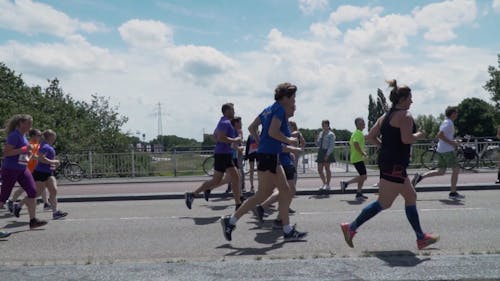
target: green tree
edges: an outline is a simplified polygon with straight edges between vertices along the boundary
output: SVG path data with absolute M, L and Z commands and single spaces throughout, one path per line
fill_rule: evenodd
M 381 89 L 377 89 L 377 100 L 375 101 L 371 94 L 369 95 L 368 116 L 368 130 L 369 130 L 374 126 L 376 122 L 383 114 L 389 110 L 386 99 Z
M 160 136 L 153 140 L 151 144 L 159 144 L 166 150 L 170 150 L 176 146 L 193 147 L 199 147 L 200 143 L 194 139 L 189 139 L 180 137 L 173 135 L 167 135 L 165 136 Z
M 440 114 L 437 118 L 432 115 L 420 115 L 415 118 L 415 122 L 418 128 L 426 133 L 427 139 L 434 139 L 439 131 L 440 124 L 442 123 L 445 117 L 444 114 Z
M 458 117 L 456 121 L 457 135 L 462 136 L 467 135 L 471 135 L 475 137 L 490 137 L 496 135 L 495 122 L 495 107 L 485 101 L 478 98 L 467 98 L 458 105 Z
M 489 66 L 488 68 L 488 72 L 490 76 L 490 81 L 489 79 L 483 87 L 483 88 L 490 93 L 491 97 L 491 100 L 494 102 L 497 113 L 500 109 L 500 54 L 498 54 L 497 57 L 498 69 L 493 66 Z

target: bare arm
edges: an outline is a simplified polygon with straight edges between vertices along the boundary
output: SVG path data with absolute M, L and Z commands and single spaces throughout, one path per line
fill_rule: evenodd
M 9 144 L 5 144 L 4 146 L 3 153 L 4 157 L 8 157 L 17 155 L 25 153 L 30 153 L 32 149 L 33 148 L 29 145 L 23 148 L 19 148 L 17 149 L 13 146 Z
M 256 143 L 259 144 L 260 140 L 260 137 L 258 133 L 258 128 L 260 124 L 261 126 L 261 122 L 259 117 L 256 117 L 253 122 L 249 125 L 248 129 L 250 134 L 253 136 Z
M 45 154 L 41 154 L 43 155 L 39 155 L 38 161 L 45 164 L 59 164 L 60 161 L 58 160 L 51 160 L 47 158 Z
M 290 138 L 286 137 L 280 130 L 281 125 L 281 121 L 277 118 L 273 116 L 268 132 L 269 136 L 283 143 L 296 146 L 297 142 L 297 139 L 292 137 Z
M 423 132 L 418 131 L 420 132 L 413 133 L 413 129 L 414 121 L 412 117 L 410 112 L 407 111 L 405 114 L 402 114 L 398 117 L 400 118 L 399 122 L 399 126 L 401 133 L 401 141 L 405 144 L 413 144 L 419 139 L 423 138 L 424 136 Z
M 222 131 L 218 131 L 216 134 L 216 140 L 217 142 L 226 143 L 230 143 L 230 144 L 234 143 L 238 143 L 242 140 L 241 139 L 239 136 L 234 138 L 229 137 Z
M 378 119 L 375 124 L 369 132 L 367 136 L 366 137 L 366 142 L 376 145 L 379 149 L 381 145 L 381 142 L 379 138 L 378 138 L 380 135 L 381 128 L 385 115 L 384 115 Z

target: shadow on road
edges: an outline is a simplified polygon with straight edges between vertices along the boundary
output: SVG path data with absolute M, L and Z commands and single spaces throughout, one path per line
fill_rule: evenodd
M 381 251 L 367 252 L 367 253 L 376 257 L 385 262 L 388 266 L 393 267 L 413 267 L 423 262 L 431 260 L 430 258 L 421 259 L 415 255 L 416 254 L 410 251 L 403 250 L 401 251 Z
M 195 225 L 206 225 L 210 224 L 215 223 L 220 220 L 220 216 L 216 216 L 214 217 L 180 217 L 180 219 L 191 219 L 194 221 Z
M 329 194 L 319 193 L 315 195 L 313 195 L 308 197 L 308 199 L 329 199 L 330 197 L 330 195 Z
M 268 247 L 260 248 L 240 248 L 234 247 L 230 244 L 225 244 L 217 247 L 217 249 L 228 249 L 233 251 L 231 252 L 226 254 L 225 256 L 233 256 L 254 255 L 265 255 L 270 251 L 278 249 L 283 247 L 284 242 L 280 242 L 272 245 Z
M 463 202 L 459 200 L 443 199 L 442 200 L 438 200 L 442 203 L 448 205 L 460 206 L 465 205 L 464 202 Z
M 24 226 L 29 225 L 29 222 L 25 222 L 11 221 L 10 223 L 3 227 L 6 228 L 15 228 Z
M 342 202 L 346 202 L 350 205 L 360 205 L 364 203 L 365 202 L 367 201 L 365 200 L 339 200 Z

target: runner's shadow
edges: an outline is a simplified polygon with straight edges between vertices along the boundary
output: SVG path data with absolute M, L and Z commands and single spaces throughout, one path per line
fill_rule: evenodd
M 448 205 L 461 206 L 465 205 L 462 201 L 458 200 L 446 199 L 440 199 L 442 200 L 438 200 L 442 203 Z
M 195 225 L 206 225 L 215 223 L 220 220 L 220 216 L 217 216 L 213 217 L 180 217 L 180 219 L 191 219 L 194 221 Z
M 234 200 L 233 199 L 232 195 L 223 195 L 220 197 L 210 198 L 210 201 L 215 202 L 221 202 L 230 200 Z
M 284 241 L 272 245 L 268 247 L 260 248 L 242 248 L 234 247 L 230 244 L 226 244 L 216 247 L 216 249 L 228 249 L 233 251 L 224 255 L 227 256 L 234 256 L 255 255 L 265 255 L 270 251 L 282 248 L 285 243 Z
M 29 222 L 25 222 L 11 221 L 10 223 L 4 226 L 4 228 L 13 228 L 20 227 L 24 226 L 29 225 Z
M 235 205 L 227 205 L 223 206 L 219 205 L 206 205 L 206 207 L 214 211 L 218 211 L 225 210 L 230 207 L 232 207 Z
M 325 193 L 321 193 L 319 192 L 315 195 L 309 196 L 308 199 L 326 199 L 330 198 L 330 195 Z
M 421 259 L 415 255 L 416 254 L 410 251 L 402 250 L 404 251 L 382 251 L 366 252 L 372 255 L 387 263 L 388 266 L 393 267 L 414 267 L 423 262 L 431 260 L 430 258 Z
M 350 205 L 359 205 L 363 204 L 366 200 L 341 200 L 339 201 L 343 202 L 341 201 L 346 202 Z

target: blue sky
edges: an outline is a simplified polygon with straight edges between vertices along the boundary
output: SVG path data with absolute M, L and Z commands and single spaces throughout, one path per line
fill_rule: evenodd
M 43 1 L 21 0 L 0 0 L 0 60 L 22 75 L 29 84 L 45 85 L 46 78 L 59 77 L 65 91 L 78 99 L 88 100 L 93 92 L 109 97 L 120 113 L 130 118 L 124 129 L 134 134 L 138 131 L 146 133 L 148 139 L 154 138 L 158 130 L 155 109 L 158 102 L 163 104 L 163 133 L 201 139 L 202 132 L 211 132 L 220 114 L 220 104 L 230 101 L 235 103 L 237 113 L 249 123 L 264 106 L 272 102 L 272 92 L 276 84 L 287 80 L 299 86 L 296 120 L 300 127 L 319 128 L 321 119 L 330 119 L 335 128 L 352 130 L 352 120 L 359 115 L 366 118 L 368 95 L 380 88 L 387 90 L 383 79 L 395 78 L 414 89 L 413 114 L 440 114 L 447 105 L 459 103 L 463 98 L 475 96 L 488 100 L 488 95 L 481 87 L 488 78 L 487 67 L 496 63 L 496 54 L 500 52 L 500 36 L 495 36 L 500 25 L 500 0 L 398 1 L 394 0 L 364 1 L 295 0 L 211 1 L 133 1 L 61 0 Z

